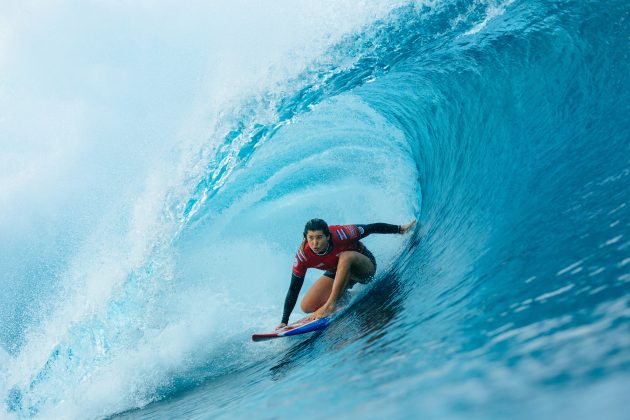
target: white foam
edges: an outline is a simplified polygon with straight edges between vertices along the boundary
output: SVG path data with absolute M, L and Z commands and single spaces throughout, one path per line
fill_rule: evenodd
M 570 284 L 568 285 L 553 291 L 541 295 L 535 298 L 536 301 L 543 301 L 562 294 L 567 292 L 574 288 L 575 284 Z
M 470 29 L 463 34 L 466 36 L 475 35 L 481 31 L 491 22 L 505 13 L 507 7 L 512 4 L 514 0 L 507 0 L 496 5 L 492 4 L 488 5 L 484 19 L 475 25 Z

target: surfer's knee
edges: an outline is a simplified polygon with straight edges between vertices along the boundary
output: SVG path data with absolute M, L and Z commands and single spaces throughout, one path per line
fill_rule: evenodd
M 368 270 L 376 268 L 374 264 L 368 257 L 361 253 L 356 251 L 345 251 L 340 254 L 339 259 L 339 265 L 346 264 L 353 268 L 359 268 L 362 270 Z
M 361 254 L 359 252 L 355 251 L 345 251 L 339 254 L 339 264 L 345 263 L 346 264 L 350 264 L 355 263 L 360 260 L 360 258 Z
M 307 299 L 303 299 L 300 304 L 301 310 L 305 313 L 310 313 L 314 311 L 306 300 Z
M 311 313 L 317 310 L 322 304 L 318 301 L 312 297 L 306 296 L 301 300 L 300 306 L 301 310 L 305 313 Z
M 345 251 L 340 254 L 339 265 L 347 265 L 350 271 L 353 279 L 360 279 L 362 283 L 375 274 L 376 267 L 374 262 L 364 254 L 356 251 Z

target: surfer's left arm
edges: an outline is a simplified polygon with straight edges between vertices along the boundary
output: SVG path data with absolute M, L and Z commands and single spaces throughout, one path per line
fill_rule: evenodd
M 394 233 L 404 234 L 411 230 L 414 225 L 415 225 L 416 221 L 414 218 L 413 220 L 405 224 L 401 225 L 396 225 L 385 223 L 377 223 L 362 225 L 356 225 L 360 232 L 359 238 L 362 239 L 369 235 L 373 233 L 382 234 L 396 234 Z

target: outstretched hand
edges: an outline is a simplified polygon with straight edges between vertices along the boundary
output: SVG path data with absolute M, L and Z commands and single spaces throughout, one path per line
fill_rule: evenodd
M 414 219 L 407 224 L 401 225 L 400 229 L 400 233 L 403 234 L 404 234 L 411 230 L 416 223 L 416 219 Z
M 274 329 L 277 330 L 278 330 L 287 326 L 287 324 L 285 323 L 281 323 Z

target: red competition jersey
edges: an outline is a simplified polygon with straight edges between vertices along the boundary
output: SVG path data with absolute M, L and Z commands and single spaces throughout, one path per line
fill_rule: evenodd
M 325 255 L 318 255 L 313 252 L 309 246 L 306 240 L 303 241 L 296 254 L 292 272 L 297 276 L 304 277 L 308 268 L 315 268 L 326 271 L 335 271 L 339 260 L 339 255 L 344 251 L 357 251 L 361 252 L 365 247 L 359 240 L 359 228 L 355 225 L 329 225 L 330 235 L 330 242 L 333 248 Z

